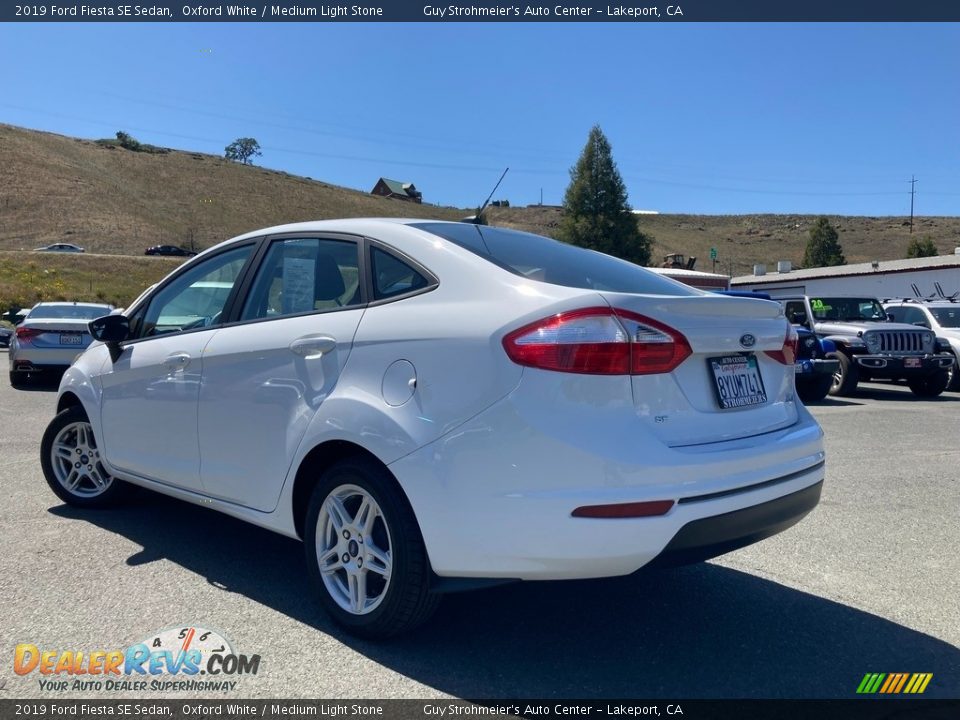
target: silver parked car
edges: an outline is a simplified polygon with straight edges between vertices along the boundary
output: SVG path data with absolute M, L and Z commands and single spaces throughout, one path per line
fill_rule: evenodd
M 60 252 L 81 253 L 85 252 L 85 248 L 69 243 L 57 243 L 46 246 L 33 249 L 36 252 Z
M 66 302 L 43 302 L 36 305 L 31 309 L 22 323 L 16 328 L 9 350 L 10 384 L 17 388 L 35 376 L 62 373 L 72 362 L 75 357 L 92 342 L 87 325 L 91 320 L 111 313 L 113 306 L 105 304 Z

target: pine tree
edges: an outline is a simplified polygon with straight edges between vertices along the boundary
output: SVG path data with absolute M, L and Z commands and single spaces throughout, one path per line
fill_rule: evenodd
M 557 238 L 571 244 L 604 252 L 640 265 L 647 265 L 650 260 L 651 239 L 640 231 L 628 204 L 626 188 L 612 157 L 611 146 L 599 127 L 595 126 L 591 129 L 587 142 L 577 163 L 570 171 L 571 181 L 566 191 L 563 204 L 564 212 Z
M 834 266 L 847 264 L 838 239 L 838 233 L 826 217 L 819 217 L 809 232 L 810 238 L 806 247 L 803 263 L 806 268 Z

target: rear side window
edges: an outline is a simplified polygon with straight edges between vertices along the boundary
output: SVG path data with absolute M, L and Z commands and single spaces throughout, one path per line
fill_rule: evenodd
M 276 240 L 270 247 L 253 284 L 240 320 L 269 318 L 320 311 L 328 311 L 359 304 L 360 298 L 357 244 L 353 242 L 318 238 Z
M 514 230 L 462 223 L 416 223 L 411 226 L 441 237 L 466 249 L 502 268 L 522 277 L 563 286 L 603 291 L 681 296 L 703 294 L 697 290 L 660 276 L 632 263 L 601 253 L 570 245 L 542 236 Z
M 422 274 L 398 258 L 377 248 L 373 248 L 371 253 L 374 295 L 375 300 L 385 299 L 420 290 L 428 286 L 429 282 Z

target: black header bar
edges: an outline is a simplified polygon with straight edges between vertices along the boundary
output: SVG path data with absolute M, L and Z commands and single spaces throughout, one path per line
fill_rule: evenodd
M 608 3 L 589 0 L 533 3 L 489 2 L 466 4 L 425 3 L 419 0 L 388 0 L 339 4 L 285 0 L 230 3 L 207 0 L 188 2 L 94 0 L 87 2 L 65 1 L 5 4 L 0 7 L 0 22 L 419 22 L 446 23 L 477 22 L 605 22 L 632 23 L 681 22 L 960 22 L 960 2 L 939 0 L 928 2 L 897 0 L 671 0 L 671 4 Z

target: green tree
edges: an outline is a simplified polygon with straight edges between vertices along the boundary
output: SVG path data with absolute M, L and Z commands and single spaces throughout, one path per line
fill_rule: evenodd
M 939 254 L 938 248 L 934 243 L 931 238 L 925 236 L 922 240 L 915 238 L 908 245 L 906 256 L 908 258 L 912 258 L 933 257 Z
M 628 205 L 626 188 L 613 159 L 610 144 L 598 125 L 590 130 L 587 142 L 577 163 L 570 171 L 571 181 L 566 191 L 563 204 L 563 216 L 557 235 L 558 239 L 571 244 L 600 251 L 642 265 L 648 265 L 650 260 L 651 239 L 639 230 L 636 218 Z
M 806 247 L 803 263 L 806 268 L 843 265 L 847 262 L 842 252 L 842 248 L 838 240 L 838 233 L 826 217 L 819 217 L 809 232 L 810 237 Z
M 248 165 L 252 164 L 252 156 L 262 156 L 259 144 L 255 138 L 238 138 L 225 148 L 225 157 Z

